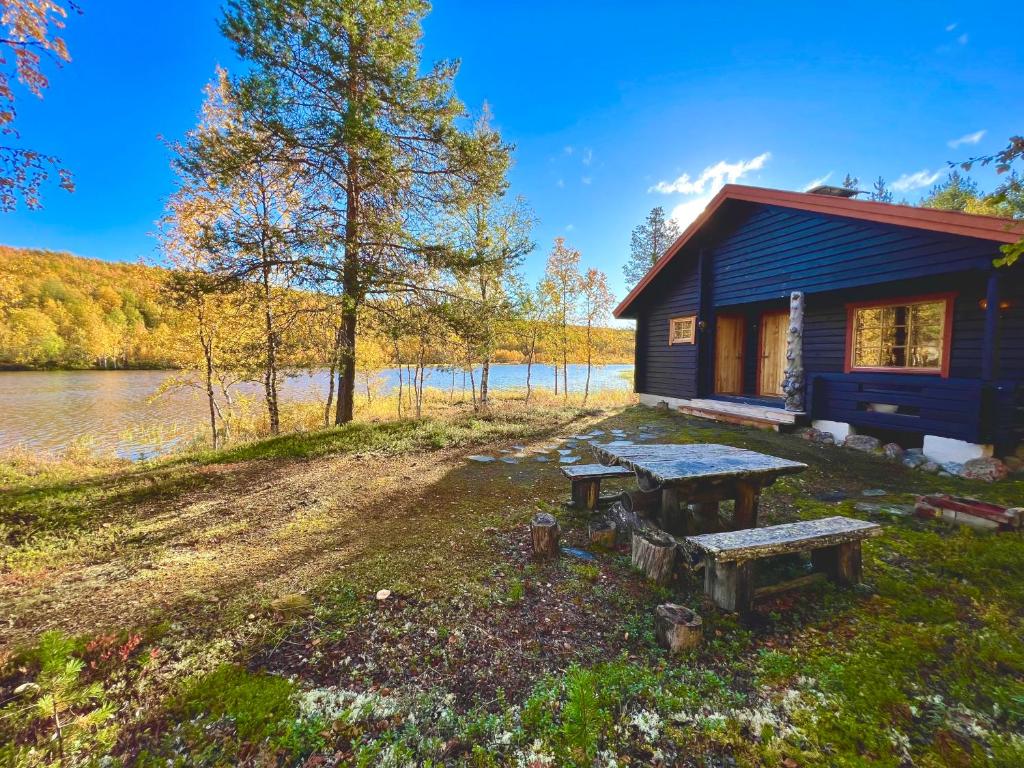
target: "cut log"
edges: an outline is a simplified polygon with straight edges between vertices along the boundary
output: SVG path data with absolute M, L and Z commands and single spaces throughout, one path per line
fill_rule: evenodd
M 674 537 L 659 531 L 649 530 L 647 531 L 634 531 L 632 538 L 632 564 L 638 569 L 643 571 L 648 578 L 657 583 L 663 585 L 668 584 L 673 574 L 675 562 L 676 543 Z
M 637 489 L 633 490 L 628 490 L 621 493 L 618 500 L 624 506 L 627 511 L 637 514 L 644 514 L 649 516 L 651 512 L 656 512 L 659 508 L 661 500 L 661 495 L 660 491 L 644 491 Z
M 592 545 L 610 549 L 614 548 L 616 541 L 616 528 L 613 522 L 603 518 L 589 522 L 589 539 Z
M 672 653 L 676 653 L 697 647 L 702 642 L 702 618 L 689 608 L 669 603 L 658 606 L 655 611 L 655 632 L 658 642 Z
M 534 555 L 540 559 L 551 559 L 557 556 L 559 549 L 560 528 L 556 520 L 550 513 L 539 513 L 531 520 L 531 532 Z

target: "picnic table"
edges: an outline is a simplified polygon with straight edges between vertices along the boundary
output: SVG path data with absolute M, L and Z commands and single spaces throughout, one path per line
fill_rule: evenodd
M 778 477 L 801 472 L 807 468 L 805 464 L 747 450 L 716 444 L 636 444 L 625 440 L 590 445 L 601 464 L 621 466 L 634 471 L 640 489 L 646 491 L 661 490 L 661 524 L 670 533 L 688 533 L 691 521 L 687 512 L 681 509 L 681 504 L 691 503 L 696 505 L 696 512 L 706 523 L 717 520 L 719 501 L 735 499 L 732 529 L 756 528 L 759 498 L 762 489 L 774 483 Z

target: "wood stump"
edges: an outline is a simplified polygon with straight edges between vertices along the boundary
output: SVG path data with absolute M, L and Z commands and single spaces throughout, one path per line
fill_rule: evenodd
M 655 611 L 655 632 L 658 642 L 672 653 L 676 653 L 697 647 L 701 643 L 703 634 L 701 617 L 687 607 L 669 603 L 658 606 Z
M 597 508 L 599 500 L 600 486 L 601 482 L 600 478 L 588 478 L 584 479 L 573 479 L 571 482 L 571 497 L 573 506 L 579 509 L 592 511 Z
M 589 527 L 589 539 L 592 545 L 610 549 L 614 548 L 616 541 L 616 527 L 611 521 L 602 518 L 590 522 Z
M 668 584 L 673 574 L 675 562 L 676 543 L 674 537 L 659 531 L 633 531 L 631 556 L 633 566 L 643 571 L 648 578 L 662 585 Z
M 548 513 L 538 513 L 532 520 L 530 525 L 534 555 L 539 559 L 551 559 L 557 557 L 559 550 L 559 543 L 560 531 L 559 526 L 554 516 Z

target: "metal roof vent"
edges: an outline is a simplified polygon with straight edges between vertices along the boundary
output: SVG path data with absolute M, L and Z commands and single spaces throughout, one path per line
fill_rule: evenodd
M 810 194 L 832 196 L 846 198 L 850 198 L 863 192 L 859 190 L 827 185 L 818 185 L 806 191 Z

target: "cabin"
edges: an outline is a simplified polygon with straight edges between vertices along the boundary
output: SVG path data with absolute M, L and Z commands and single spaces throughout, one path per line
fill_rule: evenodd
M 635 389 L 643 404 L 666 404 L 695 415 L 776 428 L 810 424 L 842 440 L 851 433 L 866 433 L 919 448 L 936 461 L 959 461 L 1013 451 L 1024 436 L 1024 266 L 995 268 L 1000 246 L 1024 238 L 1024 222 L 854 199 L 847 191 L 828 186 L 802 193 L 727 184 L 615 309 L 615 317 L 636 320 Z

